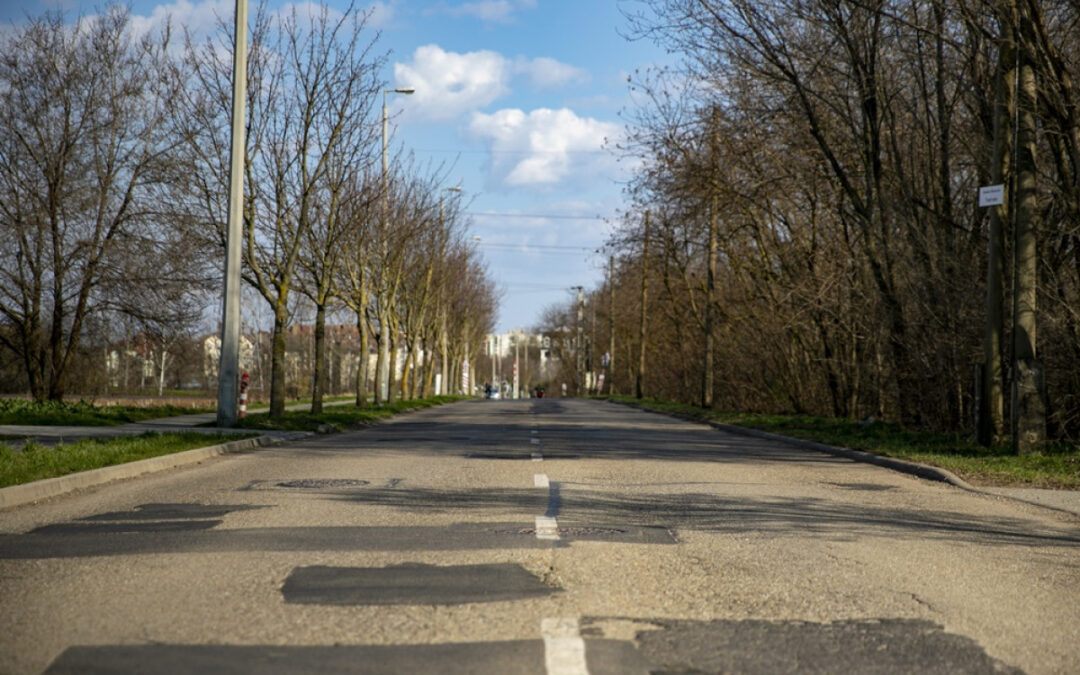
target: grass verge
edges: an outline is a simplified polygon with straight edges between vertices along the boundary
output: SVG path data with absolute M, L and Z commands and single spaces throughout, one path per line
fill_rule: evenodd
M 1047 443 L 1042 452 L 1021 456 L 1013 455 L 1007 443 L 985 448 L 958 434 L 940 434 L 904 429 L 898 425 L 882 422 L 870 423 L 802 415 L 772 415 L 706 410 L 695 406 L 656 399 L 638 400 L 628 396 L 615 396 L 611 400 L 643 406 L 704 421 L 715 421 L 926 464 L 947 469 L 973 485 L 1080 489 L 1080 445 L 1065 442 Z
M 138 407 L 126 406 L 97 406 L 85 401 L 70 403 L 53 401 L 39 402 L 22 399 L 0 399 L 0 424 L 60 426 L 111 426 L 157 418 L 191 414 L 210 411 L 207 409 L 197 409 L 172 406 Z
M 145 459 L 252 437 L 258 434 L 210 434 L 194 432 L 168 433 L 149 432 L 141 435 L 104 439 L 98 438 L 78 440 L 49 447 L 31 440 L 19 449 L 8 443 L 0 443 L 0 487 L 15 485 Z
M 338 406 L 326 407 L 321 415 L 313 415 L 308 411 L 287 411 L 282 419 L 271 419 L 265 414 L 246 416 L 236 427 L 257 430 L 302 431 L 318 432 L 339 431 L 358 428 L 403 412 L 429 407 L 459 400 L 465 397 L 455 396 L 438 396 L 428 398 L 394 402 L 383 406 L 370 405 L 359 409 L 355 404 Z

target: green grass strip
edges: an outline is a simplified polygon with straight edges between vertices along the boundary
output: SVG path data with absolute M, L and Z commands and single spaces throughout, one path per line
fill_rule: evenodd
M 695 406 L 656 399 L 638 400 L 628 396 L 617 396 L 612 399 L 701 420 L 720 422 L 921 463 L 947 469 L 974 485 L 1080 489 L 1080 444 L 1065 442 L 1047 443 L 1039 454 L 1013 455 L 1008 444 L 999 444 L 986 449 L 962 434 L 942 434 L 905 429 L 898 425 L 879 421 L 867 422 L 799 415 L 774 415 L 707 410 Z
M 172 405 L 148 407 L 116 406 L 97 406 L 85 401 L 74 403 L 51 401 L 40 402 L 9 398 L 0 400 L 0 424 L 9 425 L 78 426 L 111 426 L 159 418 L 207 412 L 213 409 L 180 407 Z
M 193 432 L 167 433 L 149 432 L 145 434 L 104 439 L 96 438 L 63 443 L 50 447 L 29 440 L 24 447 L 0 442 L 0 487 L 15 485 L 145 459 L 252 437 L 258 434 L 212 434 Z
M 326 407 L 321 415 L 313 415 L 305 410 L 289 411 L 280 419 L 272 419 L 266 414 L 251 415 L 239 421 L 237 427 L 248 429 L 288 431 L 309 431 L 313 432 L 329 430 L 342 431 L 358 428 L 403 412 L 430 407 L 459 400 L 466 397 L 454 396 L 437 396 L 428 398 L 394 402 L 383 406 L 370 405 L 359 409 L 355 404 Z

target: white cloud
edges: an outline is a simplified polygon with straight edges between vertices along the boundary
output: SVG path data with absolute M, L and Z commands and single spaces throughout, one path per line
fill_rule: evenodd
M 391 2 L 378 1 L 372 3 L 368 8 L 370 12 L 369 24 L 373 27 L 379 28 L 389 25 L 395 14 L 395 3 Z
M 196 4 L 189 0 L 175 0 L 173 3 L 156 5 L 149 15 L 132 14 L 131 23 L 133 36 L 142 36 L 160 29 L 168 18 L 174 29 L 181 31 L 185 29 L 198 38 L 215 33 L 220 22 L 224 21 L 231 33 L 235 11 L 235 0 L 202 0 Z M 311 24 L 318 20 L 324 10 L 331 21 L 337 21 L 342 15 L 341 11 L 332 7 L 324 7 L 316 0 L 301 0 L 297 2 L 287 3 L 272 11 L 277 18 L 289 18 L 295 13 L 298 21 L 305 25 Z M 393 2 L 376 1 L 358 11 L 369 13 L 368 23 L 372 28 L 386 25 L 393 17 L 394 11 Z M 249 3 L 249 22 L 256 8 L 253 3 Z
M 416 93 L 408 105 L 409 112 L 433 119 L 444 120 L 453 119 L 469 111 L 481 108 L 510 93 L 510 85 L 514 77 L 523 76 L 534 88 L 547 89 L 587 79 L 587 74 L 582 70 L 547 57 L 532 59 L 521 57 L 511 60 L 496 52 L 486 50 L 464 53 L 448 52 L 434 43 L 416 48 L 411 62 L 394 64 L 395 84 L 400 87 L 415 87 Z
M 518 109 L 503 109 L 492 114 L 474 113 L 467 131 L 471 136 L 488 142 L 492 153 L 492 170 L 498 180 L 508 186 L 552 185 L 572 176 L 614 176 L 617 171 L 613 157 L 604 150 L 605 141 L 621 134 L 619 125 L 590 118 L 578 117 L 572 110 L 564 109 L 538 109 L 527 113 Z
M 447 13 L 454 16 L 467 16 L 479 19 L 486 22 L 497 23 L 508 23 L 514 21 L 514 15 L 518 10 L 535 8 L 537 0 L 479 0 L 465 3 L 458 6 L 446 9 Z
M 485 106 L 509 92 L 510 73 L 506 59 L 496 52 L 480 51 L 462 54 L 445 51 L 435 44 L 420 46 L 415 50 L 412 63 L 395 63 L 394 68 L 395 83 L 402 87 L 413 87 L 417 90 L 408 108 L 433 119 L 451 119 L 469 110 Z
M 540 57 L 530 60 L 520 57 L 515 62 L 515 71 L 528 77 L 534 87 L 540 89 L 553 89 L 568 83 L 580 83 L 589 80 L 586 72 L 580 69 L 547 57 Z
M 166 19 L 170 19 L 173 27 L 179 30 L 187 29 L 194 35 L 207 35 L 214 31 L 220 18 L 231 24 L 235 9 L 235 3 L 229 0 L 204 0 L 197 4 L 184 0 L 177 0 L 176 2 L 156 6 L 148 16 L 137 15 L 133 14 L 131 20 L 133 35 L 143 35 L 157 30 L 165 24 Z

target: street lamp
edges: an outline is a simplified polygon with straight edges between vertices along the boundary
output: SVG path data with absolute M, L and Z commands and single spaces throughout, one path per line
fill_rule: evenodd
M 387 200 L 388 186 L 388 120 L 387 95 L 393 93 L 408 95 L 415 93 L 415 89 L 410 87 L 383 89 L 382 116 L 382 192 L 381 196 L 382 226 L 383 231 L 382 242 L 385 262 L 387 242 L 386 232 L 388 216 L 388 204 Z M 389 376 L 390 372 L 389 355 L 389 328 L 384 315 L 380 323 L 379 350 L 379 360 L 381 364 L 379 375 L 379 403 L 386 403 L 389 398 Z
M 440 292 L 442 299 L 440 310 L 441 314 L 441 389 L 440 394 L 450 394 L 449 382 L 447 308 L 446 285 L 445 277 L 440 286 Z M 444 220 L 444 208 L 443 195 L 440 193 L 439 208 L 439 220 L 441 235 L 441 260 L 446 270 L 445 259 L 446 247 L 448 236 Z M 461 187 L 456 186 L 444 188 L 446 192 L 461 193 Z
M 229 198 L 222 314 L 222 329 L 219 368 L 217 419 L 218 426 L 232 427 L 238 419 L 237 402 L 237 389 L 239 377 L 239 344 L 241 315 L 241 258 L 242 240 L 244 153 L 245 143 L 244 128 L 246 89 L 247 43 L 247 0 L 236 0 L 234 35 L 234 43 Z

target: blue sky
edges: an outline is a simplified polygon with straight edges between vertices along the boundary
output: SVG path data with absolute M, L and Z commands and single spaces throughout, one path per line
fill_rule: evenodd
M 593 251 L 603 245 L 623 204 L 622 184 L 629 177 L 630 164 L 605 150 L 624 132 L 619 112 L 630 105 L 627 74 L 666 60 L 663 52 L 645 41 L 629 42 L 618 34 L 626 25 L 615 0 L 387 0 L 358 3 L 373 10 L 373 23 L 381 32 L 380 48 L 391 52 L 385 79 L 393 87 L 416 87 L 416 95 L 394 97 L 394 143 L 414 152 L 418 160 L 454 163 L 447 185 L 460 184 L 472 222 L 471 231 L 503 296 L 496 328 L 501 331 L 536 324 L 545 306 L 572 298 L 571 285 L 593 286 L 603 278 L 606 259 Z M 195 28 L 213 25 L 213 14 L 232 17 L 233 0 L 133 1 L 133 14 L 153 22 L 169 12 L 175 23 Z M 1 2 L 0 19 L 9 22 L 48 9 L 63 8 L 72 17 L 94 13 L 104 5 L 98 0 L 17 0 L 15 7 Z M 345 3 L 333 0 L 330 7 L 343 7 Z M 271 0 L 271 8 L 288 6 Z

